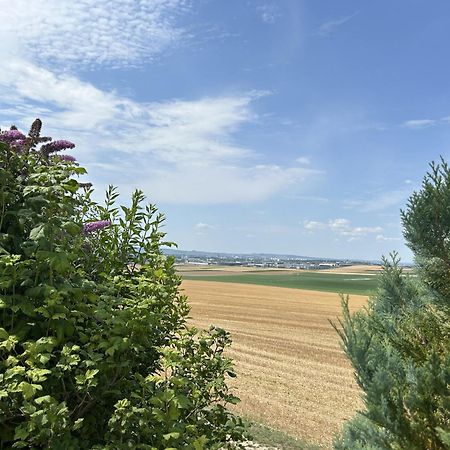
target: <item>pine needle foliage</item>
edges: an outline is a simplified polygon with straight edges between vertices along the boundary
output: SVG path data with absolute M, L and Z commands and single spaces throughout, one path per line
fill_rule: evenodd
M 117 191 L 110 186 L 104 205 L 93 202 L 91 186 L 77 182 L 77 177 L 85 172 L 70 155 L 57 155 L 59 151 L 74 147 L 73 143 L 40 136 L 41 124 L 37 119 L 26 137 L 15 128 L 0 132 L 0 448 L 69 449 L 203 449 L 231 448 L 244 432 L 241 420 L 230 413 L 225 405 L 239 401 L 228 389 L 226 380 L 234 375 L 231 361 L 222 354 L 230 342 L 229 333 L 215 327 L 203 333 L 186 326 L 189 309 L 185 298 L 179 291 L 180 278 L 176 275 L 172 259 L 162 254 L 161 247 L 165 242 L 161 226 L 164 219 L 154 205 L 145 205 L 143 192 L 135 191 L 129 206 L 117 206 Z
M 380 278 L 378 291 L 369 301 L 367 308 L 352 315 L 349 311 L 348 298 L 343 298 L 343 319 L 336 328 L 342 340 L 343 347 L 355 370 L 356 379 L 363 392 L 364 409 L 345 425 L 343 432 L 335 441 L 334 448 L 341 450 L 401 450 L 450 449 L 450 170 L 445 161 L 436 164 L 432 163 L 423 181 L 421 190 L 412 194 L 405 210 L 401 212 L 405 238 L 415 257 L 417 268 L 415 275 L 405 274 L 395 253 L 388 259 L 384 259 L 384 269 Z

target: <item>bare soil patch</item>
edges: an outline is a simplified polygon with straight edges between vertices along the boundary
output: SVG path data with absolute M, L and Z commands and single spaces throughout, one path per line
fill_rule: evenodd
M 326 446 L 330 445 L 333 436 L 361 405 L 358 388 L 353 377 L 353 372 L 340 347 L 339 339 L 328 320 L 341 315 L 340 300 L 337 294 L 314 291 L 264 286 L 185 280 L 182 285 L 192 307 L 190 323 L 203 329 L 212 324 L 222 327 L 231 332 L 234 342 L 228 354 L 235 360 L 238 376 L 233 385 L 242 401 L 237 407 L 238 412 L 245 416 L 296 436 Z M 352 295 L 350 301 L 350 307 L 353 311 L 363 306 L 368 298 L 364 296 Z

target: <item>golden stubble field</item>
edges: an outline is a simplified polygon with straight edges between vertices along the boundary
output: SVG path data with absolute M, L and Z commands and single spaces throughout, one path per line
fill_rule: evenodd
M 340 300 L 337 294 L 275 287 L 188 280 L 184 280 L 182 286 L 192 308 L 190 323 L 200 328 L 207 328 L 211 323 L 232 332 L 233 344 L 228 353 L 235 361 L 238 376 L 232 385 L 242 402 L 236 407 L 239 413 L 249 418 L 318 444 L 329 446 L 333 436 L 361 405 L 358 390 L 353 377 L 353 372 L 340 347 L 338 336 L 327 320 L 341 315 Z M 350 308 L 354 310 L 363 306 L 368 298 L 364 296 L 352 295 L 350 301 Z

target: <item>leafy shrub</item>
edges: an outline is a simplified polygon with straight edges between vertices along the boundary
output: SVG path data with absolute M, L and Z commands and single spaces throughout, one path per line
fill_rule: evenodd
M 230 343 L 229 333 L 215 327 L 203 333 L 185 326 L 189 309 L 185 297 L 179 293 L 180 278 L 174 272 L 173 259 L 163 255 L 160 248 L 165 242 L 160 228 L 163 218 L 154 205 L 143 206 L 144 196 L 139 190 L 134 193 L 129 207 L 116 206 L 117 192 L 110 186 L 104 206 L 93 201 L 91 187 L 78 182 L 76 177 L 85 173 L 72 156 L 56 153 L 75 146 L 67 141 L 56 141 L 40 136 L 41 123 L 37 119 L 26 137 L 14 128 L 0 134 L 0 448 L 99 449 L 195 449 L 229 447 L 242 438 L 243 424 L 224 407 L 239 400 L 228 391 L 226 378 L 234 375 L 231 362 L 222 352 Z
M 389 449 L 432 450 L 450 449 L 450 171 L 446 163 L 431 165 L 431 171 L 425 176 L 421 191 L 413 193 L 402 216 L 405 239 L 414 253 L 417 265 L 417 276 L 405 276 L 395 253 L 391 261 L 386 260 L 378 292 L 369 302 L 368 308 L 351 316 L 348 307 L 348 299 L 343 299 L 344 317 L 338 330 L 342 338 L 344 348 L 355 370 L 358 384 L 363 389 L 365 409 L 345 426 L 343 435 L 335 441 L 335 449 L 382 450 Z

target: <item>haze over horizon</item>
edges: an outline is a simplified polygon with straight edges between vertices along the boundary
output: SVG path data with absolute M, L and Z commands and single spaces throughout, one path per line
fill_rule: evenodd
M 274 253 L 375 260 L 395 249 L 405 262 L 413 259 L 403 240 L 399 212 L 414 189 L 418 189 L 430 161 L 450 157 L 450 64 L 445 57 L 450 35 L 450 3 L 440 0 L 431 3 L 417 0 L 382 1 L 363 4 L 357 1 L 258 0 L 130 0 L 124 1 L 0 0 L 0 54 L 3 60 L 0 75 L 0 125 L 2 129 L 13 123 L 25 131 L 36 116 L 44 121 L 44 134 L 72 140 L 78 145 L 72 153 L 87 170 L 100 198 L 107 184 L 118 185 L 124 203 L 134 188 L 139 188 L 167 215 L 166 236 L 181 248 L 234 253 Z
M 164 248 L 162 251 L 169 255 L 174 254 L 194 254 L 204 255 L 227 255 L 231 256 L 235 255 L 251 257 L 254 256 L 271 256 L 275 257 L 278 256 L 291 257 L 308 258 L 316 260 L 330 260 L 353 261 L 372 263 L 381 263 L 380 259 L 371 260 L 363 259 L 355 259 L 353 260 L 344 256 L 331 258 L 324 255 L 306 255 L 283 253 L 266 253 L 262 252 L 242 253 L 232 253 L 224 251 L 205 251 L 193 249 L 180 249 Z M 411 261 L 401 261 L 401 264 L 406 264 L 408 265 L 412 263 Z

